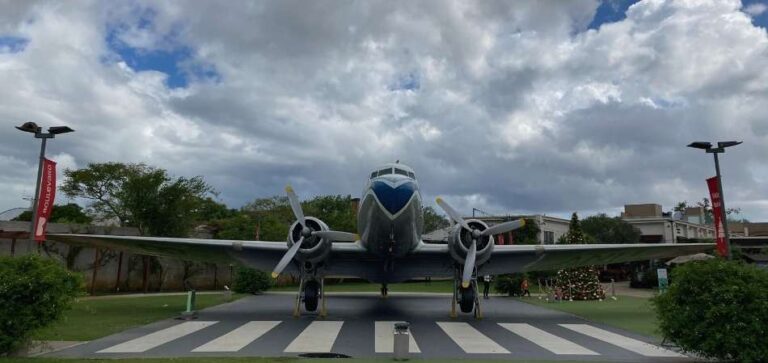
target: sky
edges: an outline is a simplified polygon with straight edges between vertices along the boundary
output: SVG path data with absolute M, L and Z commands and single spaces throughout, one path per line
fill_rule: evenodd
M 494 214 L 538 213 L 559 216 L 604 212 L 616 216 L 627 203 L 660 203 L 667 212 L 679 201 L 695 202 L 707 196 L 705 179 L 714 174 L 712 156 L 685 146 L 692 141 L 744 140 L 721 156 L 726 206 L 742 208 L 741 218 L 768 222 L 768 7 L 765 1 L 712 0 L 577 1 L 340 1 L 83 1 L 61 2 L 0 0 L 0 167 L 0 211 L 26 205 L 34 190 L 39 141 L 12 128 L 29 120 L 44 126 L 68 125 L 77 131 L 50 141 L 47 155 L 63 170 L 111 160 L 165 167 L 174 176 L 203 176 L 219 193 L 217 199 L 235 209 L 258 197 L 278 196 L 289 183 L 303 199 L 322 194 L 360 195 L 367 176 L 379 164 L 398 160 L 415 168 L 427 206 L 439 195 L 467 215 L 475 208 Z

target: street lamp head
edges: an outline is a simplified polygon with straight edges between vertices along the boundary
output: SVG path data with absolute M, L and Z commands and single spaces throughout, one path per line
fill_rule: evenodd
M 718 142 L 718 148 L 724 148 L 738 145 L 742 143 L 741 141 L 724 141 L 722 142 Z
M 713 145 L 709 142 L 704 142 L 699 141 L 695 142 L 690 143 L 692 144 L 687 145 L 688 147 L 702 149 L 706 150 L 711 148 L 712 146 Z
M 47 130 L 52 134 L 62 134 L 72 132 L 74 132 L 74 130 L 67 126 L 57 126 L 55 127 L 51 127 Z
M 39 127 L 36 123 L 32 122 L 27 122 L 20 126 L 16 126 L 17 129 L 26 132 L 33 133 L 37 133 L 41 131 L 41 127 Z

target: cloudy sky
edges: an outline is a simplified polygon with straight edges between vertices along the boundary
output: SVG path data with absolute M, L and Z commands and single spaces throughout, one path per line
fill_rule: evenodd
M 725 191 L 729 206 L 741 207 L 745 218 L 768 221 L 768 8 L 764 1 L 713 0 L 577 1 L 323 1 L 45 2 L 0 0 L 0 211 L 29 204 L 23 198 L 32 196 L 39 142 L 11 127 L 30 120 L 45 126 L 68 125 L 78 131 L 51 141 L 48 154 L 66 169 L 104 161 L 141 162 L 165 168 L 177 176 L 203 175 L 220 193 L 220 200 L 236 208 L 255 198 L 279 194 L 288 182 L 305 198 L 320 194 L 360 194 L 365 178 L 377 164 L 399 160 L 414 167 L 429 204 L 439 194 L 468 215 L 473 206 L 492 213 L 590 214 L 598 211 L 617 214 L 625 203 L 661 203 L 667 211 L 679 200 L 696 201 L 707 195 L 704 179 L 715 173 L 711 156 L 684 146 L 693 140 L 744 140 L 722 157 Z

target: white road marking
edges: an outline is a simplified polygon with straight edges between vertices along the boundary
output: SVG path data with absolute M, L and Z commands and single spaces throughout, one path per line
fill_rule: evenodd
M 600 354 L 584 347 L 535 327 L 528 324 L 520 323 L 499 323 L 500 326 L 528 340 L 553 353 L 561 355 L 569 354 L 584 355 L 598 355 Z
M 278 321 L 251 321 L 207 343 L 192 350 L 192 352 L 236 352 L 240 350 L 269 331 L 282 322 Z
M 505 354 L 510 352 L 468 324 L 461 322 L 437 322 L 438 326 L 462 349 L 467 353 L 478 353 L 482 354 L 503 353 Z
M 343 321 L 314 321 L 297 336 L 283 352 L 330 352 L 343 324 Z
M 400 321 L 375 321 L 375 353 L 393 353 L 394 338 L 393 337 L 394 324 Z M 409 334 L 409 352 L 414 353 L 421 353 L 421 352 L 414 338 L 413 334 Z
M 196 321 L 192 322 L 186 322 L 161 330 L 143 336 L 99 351 L 96 353 L 138 353 L 143 352 L 182 337 L 190 334 L 217 323 L 217 321 Z
M 624 349 L 646 356 L 653 357 L 686 357 L 686 356 L 654 345 L 630 338 L 598 328 L 585 324 L 558 324 L 566 328 L 591 337 L 617 346 Z

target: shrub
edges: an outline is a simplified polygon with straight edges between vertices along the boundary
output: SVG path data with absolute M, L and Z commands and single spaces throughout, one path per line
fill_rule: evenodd
M 665 337 L 686 351 L 693 352 L 705 357 L 744 362 L 764 361 L 768 354 L 768 343 L 765 338 L 768 333 L 768 272 L 743 263 L 713 259 L 714 260 L 692 262 L 678 267 L 672 271 L 671 284 L 666 292 L 654 298 L 653 302 L 660 321 L 660 330 Z
M 267 290 L 272 284 L 272 279 L 265 272 L 245 267 L 237 267 L 236 274 L 233 284 L 233 290 L 238 293 L 250 293 L 255 294 Z
M 497 276 L 494 282 L 494 290 L 499 293 L 506 294 L 509 296 L 517 296 L 522 293 L 521 286 L 523 279 L 524 275 L 519 273 L 515 274 L 511 274 L 501 275 Z
M 38 329 L 47 325 L 61 317 L 63 311 L 68 308 L 73 300 L 82 290 L 82 280 L 80 275 L 68 271 L 56 261 L 33 255 L 19 257 L 0 257 L 0 355 L 11 352 L 27 342 L 33 332 Z

